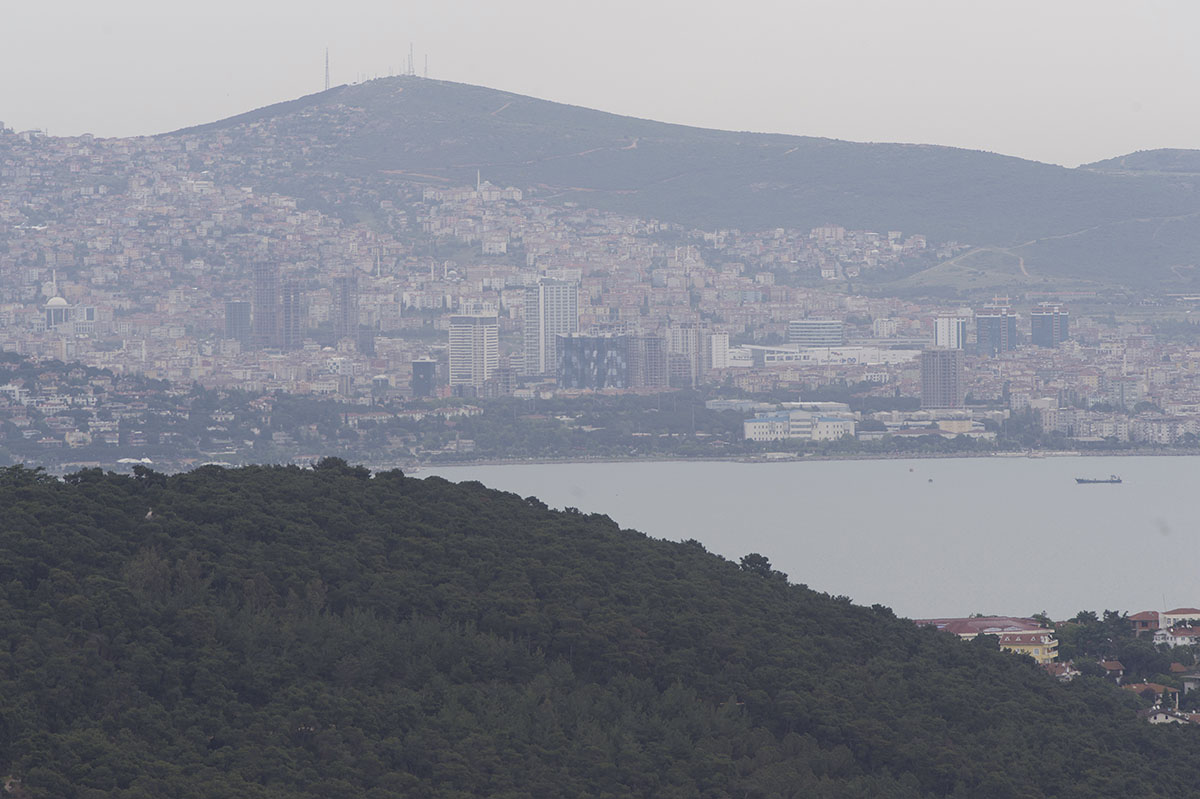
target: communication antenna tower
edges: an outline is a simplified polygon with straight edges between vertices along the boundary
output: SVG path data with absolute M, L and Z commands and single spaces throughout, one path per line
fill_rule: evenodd
M 410 41 L 410 52 L 408 58 L 408 76 L 415 76 L 415 67 L 413 49 L 413 45 Z
M 329 54 L 328 47 L 325 50 L 325 77 L 324 86 L 325 90 L 329 90 L 330 86 L 330 77 Z
M 425 54 L 424 59 L 424 76 L 427 80 L 429 76 L 428 63 L 428 54 Z

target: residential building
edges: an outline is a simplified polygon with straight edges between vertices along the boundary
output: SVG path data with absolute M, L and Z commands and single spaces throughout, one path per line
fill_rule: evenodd
M 577 332 L 579 324 L 578 293 L 578 283 L 548 278 L 541 278 L 536 285 L 526 287 L 524 302 L 524 372 L 528 375 L 546 375 L 554 373 L 558 364 L 557 337 Z
M 689 322 L 668 326 L 667 331 L 667 350 L 669 355 L 668 366 L 672 379 L 670 384 L 682 387 L 693 387 L 703 382 L 712 361 L 711 349 L 712 335 L 708 325 L 704 323 Z
M 934 348 L 923 351 L 921 357 L 921 408 L 963 408 L 965 389 L 964 366 L 964 355 L 962 349 Z
M 449 382 L 451 386 L 469 386 L 480 390 L 499 366 L 499 330 L 497 315 L 455 315 L 450 318 L 449 331 Z

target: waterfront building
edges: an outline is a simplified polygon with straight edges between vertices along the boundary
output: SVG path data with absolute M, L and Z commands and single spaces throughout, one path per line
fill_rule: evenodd
M 663 337 L 647 334 L 638 334 L 628 336 L 629 388 L 666 388 L 669 382 L 666 347 Z
M 965 388 L 963 359 L 964 355 L 963 350 L 947 348 L 933 348 L 922 351 L 921 362 L 921 408 L 963 408 Z
M 712 343 L 712 334 L 707 324 L 690 322 L 667 327 L 667 363 L 671 385 L 682 387 L 694 387 L 703 381 L 704 376 L 711 367 L 712 359 L 711 349 Z

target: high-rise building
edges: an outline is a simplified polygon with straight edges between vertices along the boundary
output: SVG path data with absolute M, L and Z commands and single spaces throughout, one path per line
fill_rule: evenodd
M 356 338 L 359 326 L 359 299 L 357 274 L 351 274 L 334 277 L 332 296 L 332 307 L 331 312 L 334 340 L 339 341 L 348 338 Z
M 1069 313 L 1066 308 L 1057 303 L 1042 303 L 1031 312 L 1031 343 L 1037 346 L 1053 348 L 1069 338 Z
M 992 356 L 1015 349 L 1017 341 L 1016 330 L 1016 316 L 1009 305 L 997 302 L 985 306 L 976 313 L 976 335 L 979 354 Z
M 252 330 L 251 323 L 251 303 L 247 301 L 229 301 L 225 303 L 224 322 L 224 339 L 235 340 L 245 347 L 251 343 Z
M 668 370 L 672 377 L 672 385 L 690 386 L 694 387 L 702 382 L 712 363 L 712 332 L 706 323 L 683 323 L 667 327 L 667 350 L 669 356 L 684 356 L 667 359 Z
M 480 390 L 499 365 L 498 320 L 496 315 L 455 315 L 450 318 L 449 337 L 449 382 L 451 386 L 469 386 Z
M 801 319 L 788 322 L 787 339 L 789 344 L 794 344 L 804 347 L 835 347 L 842 346 L 845 342 L 843 321 L 827 319 Z
M 559 336 L 557 342 L 558 358 L 557 381 L 560 388 L 575 389 L 586 389 L 625 388 L 629 386 L 629 338 L 625 336 L 586 336 L 575 334 L 567 336 Z
M 278 347 L 280 342 L 280 298 L 278 265 L 272 262 L 261 261 L 254 264 L 253 328 L 253 343 L 259 347 Z
M 921 360 L 922 408 L 963 408 L 965 390 L 964 367 L 964 354 L 962 350 L 950 348 L 933 348 L 923 350 Z
M 710 353 L 711 361 L 710 365 L 712 369 L 724 369 L 728 367 L 729 340 L 729 333 L 722 333 L 720 334 L 712 334 L 711 338 Z
M 935 321 L 935 346 L 945 348 L 964 349 L 966 345 L 968 321 L 966 317 L 955 315 L 939 315 Z
M 668 386 L 668 366 L 665 340 L 657 335 L 639 334 L 629 336 L 628 341 L 629 384 L 630 388 L 664 388 Z
M 281 297 L 281 312 L 280 345 L 284 350 L 293 350 L 300 349 L 303 344 L 304 323 L 303 312 L 303 295 L 299 282 L 289 278 L 283 282 Z
M 412 371 L 411 388 L 413 398 L 427 398 L 435 395 L 437 382 L 437 361 L 427 358 L 412 361 Z
M 554 373 L 557 367 L 557 337 L 577 332 L 579 319 L 578 302 L 578 287 L 576 283 L 542 277 L 537 284 L 526 288 L 524 306 L 524 372 L 528 375 L 545 375 Z

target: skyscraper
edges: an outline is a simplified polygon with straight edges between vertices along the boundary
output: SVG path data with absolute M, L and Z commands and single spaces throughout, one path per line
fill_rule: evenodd
M 640 334 L 628 336 L 629 388 L 664 388 L 668 386 L 668 367 L 665 340 L 657 335 Z
M 357 274 L 352 273 L 334 278 L 332 297 L 332 319 L 334 340 L 339 341 L 346 338 L 356 338 L 358 332 L 359 322 L 358 304 L 359 300 Z
M 279 269 L 276 263 L 261 260 L 254 265 L 253 330 L 253 343 L 258 347 L 279 347 L 280 313 Z
M 304 325 L 302 300 L 303 295 L 299 282 L 293 279 L 288 279 L 283 282 L 281 301 L 281 320 L 280 343 L 282 348 L 286 350 L 300 349 L 303 344 Z
M 935 321 L 935 346 L 956 349 L 965 349 L 967 337 L 967 317 L 955 315 L 939 315 Z
M 451 317 L 449 331 L 449 382 L 451 386 L 470 386 L 480 390 L 499 365 L 498 320 L 496 315 L 457 315 Z
M 251 303 L 247 301 L 230 301 L 225 303 L 224 332 L 225 339 L 238 341 L 242 346 L 248 346 L 251 342 L 252 329 L 251 324 Z
M 712 363 L 711 349 L 712 343 L 712 332 L 706 323 L 684 323 L 667 327 L 667 348 L 669 356 L 684 356 L 666 359 L 671 372 L 676 375 L 676 383 L 693 387 L 702 382 Z M 670 368 L 671 361 L 676 362 L 676 367 Z
M 964 354 L 962 350 L 949 348 L 933 348 L 922 351 L 921 361 L 921 381 L 922 385 L 921 404 L 922 408 L 963 408 L 965 387 L 963 362 Z
M 1031 312 L 1031 342 L 1037 346 L 1054 348 L 1069 338 L 1069 311 L 1058 303 L 1042 303 Z
M 437 361 L 427 358 L 412 361 L 412 373 L 411 386 L 413 398 L 426 398 L 434 396 L 436 385 Z
M 977 343 L 980 354 L 995 355 L 1016 349 L 1016 317 L 1011 308 L 1006 303 L 994 302 L 976 312 Z
M 557 336 L 565 336 L 578 331 L 578 287 L 576 283 L 546 278 L 541 278 L 536 285 L 527 287 L 525 292 L 524 321 L 524 372 L 528 375 L 544 375 L 554 373 L 557 367 Z

